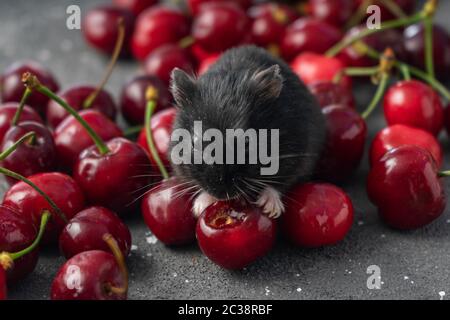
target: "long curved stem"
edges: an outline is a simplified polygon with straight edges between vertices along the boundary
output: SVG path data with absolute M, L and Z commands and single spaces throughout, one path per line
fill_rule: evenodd
M 434 62 L 433 47 L 433 16 L 430 16 L 425 18 L 423 22 L 424 26 L 425 48 L 425 62 L 426 70 L 429 76 L 434 78 L 435 76 Z
M 387 87 L 389 80 L 389 75 L 390 74 L 382 72 L 381 75 L 380 81 L 376 92 L 369 105 L 365 111 L 361 114 L 362 119 L 367 119 L 370 115 L 373 112 L 383 96 L 384 93 Z
M 5 159 L 12 153 L 16 150 L 18 146 L 19 146 L 23 143 L 28 140 L 31 141 L 35 138 L 35 132 L 32 131 L 25 134 L 7 149 L 0 153 L 0 161 L 4 160 Z
M 31 94 L 32 94 L 32 90 L 28 88 L 25 88 L 25 90 L 20 102 L 19 107 L 16 112 L 11 122 L 11 126 L 16 126 L 20 119 L 20 117 L 21 115 L 26 102 Z
M 110 292 L 120 295 L 126 295 L 128 291 L 128 271 L 126 266 L 124 257 L 118 245 L 116 240 L 114 239 L 112 235 L 107 233 L 103 235 L 103 240 L 106 242 L 115 258 L 119 268 L 121 272 L 124 279 L 124 287 L 116 287 L 111 284 L 110 283 L 106 284 L 106 289 Z

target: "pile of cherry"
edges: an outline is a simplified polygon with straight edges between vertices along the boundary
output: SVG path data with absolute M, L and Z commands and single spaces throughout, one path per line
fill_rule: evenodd
M 258 45 L 283 58 L 309 87 L 321 106 L 328 125 L 328 141 L 317 171 L 317 181 L 294 187 L 284 198 L 286 211 L 279 222 L 282 235 L 303 248 L 336 244 L 345 237 L 353 224 L 353 207 L 350 199 L 342 189 L 330 183 L 345 181 L 356 170 L 363 155 L 367 138 L 366 120 L 381 99 L 387 126 L 376 135 L 370 148 L 370 170 L 367 182 L 368 196 L 378 208 L 381 217 L 389 226 L 399 229 L 413 229 L 427 225 L 443 213 L 446 201 L 441 178 L 450 174 L 439 170 L 442 163 L 442 149 L 436 137 L 445 126 L 450 130 L 450 112 L 444 111 L 442 100 L 450 98 L 450 93 L 439 81 L 450 74 L 450 40 L 445 30 L 430 23 L 438 2 L 431 0 L 417 13 L 415 0 L 381 1 L 382 32 L 370 31 L 360 26 L 365 23 L 365 6 L 378 1 L 348 0 L 312 0 L 300 2 L 294 7 L 275 3 L 253 4 L 251 0 L 188 0 L 186 9 L 169 7 L 154 0 L 114 0 L 112 4 L 92 9 L 84 14 L 82 31 L 89 45 L 113 57 L 101 85 L 78 85 L 61 89 L 52 73 L 36 62 L 14 63 L 0 75 L 0 170 L 10 185 L 0 207 L 0 299 L 6 298 L 6 283 L 10 286 L 32 272 L 37 264 L 39 247 L 58 243 L 62 254 L 68 259 L 55 276 L 51 289 L 51 299 L 126 299 L 128 289 L 128 276 L 125 261 L 131 249 L 131 233 L 120 218 L 141 209 L 145 222 L 156 237 L 166 245 L 182 245 L 197 241 L 203 253 L 212 261 L 225 268 L 240 269 L 268 253 L 276 239 L 279 221 L 268 218 L 253 204 L 236 201 L 220 201 L 206 208 L 197 221 L 191 211 L 194 194 L 192 187 L 171 174 L 167 151 L 176 110 L 169 91 L 170 73 L 176 67 L 201 75 L 228 48 L 246 44 Z M 137 143 L 125 137 L 126 133 L 115 123 L 118 109 L 114 100 L 103 87 L 118 56 L 135 58 L 143 62 L 143 72 L 130 79 L 123 87 L 120 102 L 121 114 L 138 134 Z M 364 113 L 357 113 L 353 97 L 351 76 L 360 76 L 363 82 L 370 77 L 379 89 Z M 389 86 L 395 69 L 404 78 Z

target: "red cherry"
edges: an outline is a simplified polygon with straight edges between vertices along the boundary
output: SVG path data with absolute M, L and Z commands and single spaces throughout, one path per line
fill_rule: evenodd
M 43 241 L 46 243 L 56 240 L 60 232 L 64 228 L 65 223 L 53 209 L 49 205 L 46 199 L 30 186 L 24 182 L 20 181 L 13 185 L 5 194 L 3 200 L 3 205 L 14 208 L 19 211 L 21 215 L 32 221 L 36 227 L 39 225 L 43 211 L 47 209 L 51 212 L 52 216 L 46 228 Z M 27 178 L 36 185 L 51 198 L 62 211 L 67 219 L 72 218 L 75 214 L 83 209 L 85 203 L 84 196 L 80 188 L 71 177 L 61 173 L 51 172 L 53 173 L 40 173 Z
M 70 172 L 78 158 L 79 154 L 88 147 L 94 145 L 93 141 L 79 121 L 72 116 L 67 116 L 56 128 L 54 134 L 55 143 L 59 161 L 61 168 Z M 88 110 L 79 111 L 80 115 L 102 139 L 107 140 L 117 137 L 123 136 L 122 130 L 112 121 L 103 114 L 95 110 Z
M 141 206 L 141 211 L 147 225 L 154 235 L 162 242 L 167 245 L 181 245 L 191 243 L 195 238 L 195 234 L 196 220 L 192 212 L 192 194 L 178 178 L 173 177 L 163 181 L 149 191 L 143 199 Z
M 87 208 L 75 215 L 69 222 L 61 233 L 59 240 L 59 245 L 64 256 L 68 259 L 84 251 L 99 250 L 110 252 L 110 248 L 103 239 L 104 234 L 111 234 L 117 242 L 118 245 L 124 256 L 128 256 L 131 248 L 131 235 L 128 228 L 118 217 L 115 213 L 103 207 L 96 206 Z
M 344 87 L 343 85 L 332 82 L 316 82 L 308 86 L 309 89 L 313 94 L 319 103 L 322 108 L 332 105 L 341 105 L 348 108 L 355 109 L 355 103 L 352 91 L 348 88 Z
M 320 177 L 328 181 L 334 181 L 348 178 L 351 174 L 358 166 L 364 153 L 364 149 L 367 133 L 367 127 L 363 118 L 354 110 L 338 105 L 334 105 L 324 108 L 322 111 L 326 119 L 327 129 L 328 135 L 326 144 L 317 170 Z
M 357 7 L 354 0 L 308 0 L 308 9 L 313 17 L 317 18 L 330 24 L 340 28 L 348 21 L 355 11 Z
M 276 237 L 276 222 L 263 214 L 259 208 L 235 202 L 217 202 L 206 208 L 198 220 L 196 231 L 199 246 L 204 254 L 215 263 L 224 268 L 231 269 L 241 269 L 268 253 L 272 247 Z
M 343 36 L 341 31 L 337 28 L 327 23 L 314 18 L 300 18 L 288 27 L 281 41 L 281 54 L 286 61 L 290 61 L 301 53 L 306 52 L 323 53 L 326 51 L 339 41 Z
M 166 168 L 170 167 L 170 163 L 168 159 L 168 153 L 172 130 L 173 123 L 175 119 L 176 114 L 176 110 L 174 107 L 158 112 L 153 115 L 151 119 L 151 129 L 154 142 L 159 157 L 163 163 Z M 156 162 L 149 150 L 147 141 L 146 137 L 145 128 L 143 128 L 140 133 L 138 138 L 137 143 L 146 150 L 149 156 L 151 162 L 154 166 L 158 166 Z
M 370 200 L 378 207 L 378 212 L 387 224 L 397 229 L 413 229 L 421 227 L 431 222 L 441 215 L 444 210 L 446 202 L 443 185 L 438 176 L 438 169 L 434 160 L 429 152 L 416 146 L 408 145 L 392 149 L 373 165 L 367 180 L 367 189 Z
M 41 83 L 49 88 L 53 91 L 58 91 L 59 86 L 54 77 L 50 72 L 38 63 L 33 61 L 28 61 L 24 62 L 17 62 L 8 67 L 0 76 L 0 97 L 3 102 L 20 102 L 22 98 L 25 88 L 22 82 L 22 75 L 26 72 L 30 72 L 36 75 L 40 79 Z M 46 106 L 49 99 L 45 96 L 38 92 L 34 92 L 27 101 L 27 104 L 41 114 L 43 114 Z
M 408 81 L 401 81 L 389 88 L 384 97 L 384 113 L 388 125 L 399 124 L 403 124 L 423 129 L 435 135 L 439 133 L 443 126 L 444 118 L 444 109 L 439 97 L 433 89 L 424 83 L 414 80 Z
M 7 103 L 0 105 L 0 141 L 2 141 L 5 134 L 11 126 L 11 123 L 19 107 L 19 103 L 12 102 L 11 103 Z M 42 118 L 30 107 L 25 105 L 21 113 L 18 123 L 25 121 L 31 121 L 39 123 L 43 123 Z
M 170 84 L 171 73 L 174 68 L 179 68 L 191 73 L 194 71 L 194 64 L 193 60 L 190 56 L 189 51 L 181 47 L 177 44 L 169 43 L 159 47 L 151 52 L 147 57 L 145 61 L 144 67 L 146 74 L 155 76 L 162 80 L 166 85 Z
M 191 14 L 195 16 L 201 11 L 204 5 L 204 4 L 218 2 L 225 2 L 222 0 L 188 0 L 187 3 Z M 235 4 L 239 6 L 243 9 L 247 9 L 248 8 L 252 5 L 253 1 L 254 0 L 229 0 L 226 2 L 230 2 Z
M 6 300 L 7 296 L 6 278 L 5 270 L 2 268 L 0 268 L 0 300 Z
M 240 8 L 232 3 L 217 2 L 219 3 L 209 3 L 204 5 L 201 11 L 195 18 L 192 29 L 192 35 L 201 47 L 207 51 L 212 52 L 220 52 L 234 46 L 239 44 L 243 39 L 248 29 L 249 21 L 244 11 Z
M 19 212 L 9 207 L 1 205 L 0 210 L 0 252 L 17 252 L 30 246 L 37 234 L 37 230 L 29 220 Z M 38 261 L 38 251 L 35 250 L 14 261 L 13 267 L 6 272 L 8 283 L 13 283 L 25 277 L 33 271 Z M 0 297 L 1 295 L 1 288 L 2 284 L 1 275 L 0 276 Z M 0 273 L 4 271 L 3 267 L 0 266 Z
M 353 222 L 353 206 L 351 200 L 343 190 L 333 185 L 324 183 L 308 183 L 296 187 L 288 193 L 288 197 L 286 197 L 286 211 L 282 216 L 282 229 L 284 233 L 294 244 L 304 247 L 318 247 L 328 245 L 333 245 L 344 239 L 351 227 Z
M 201 61 L 198 68 L 197 74 L 200 76 L 207 72 L 210 67 L 220 58 L 220 54 L 212 54 Z
M 147 8 L 154 5 L 158 3 L 158 0 L 113 0 L 113 4 L 118 7 L 129 10 L 130 11 L 136 16 L 137 16 L 143 11 Z
M 78 159 L 74 166 L 73 172 L 73 176 L 75 180 L 81 187 L 90 203 L 106 207 L 120 214 L 131 212 L 137 204 L 139 193 L 150 183 L 151 169 L 149 159 L 145 151 L 137 144 L 123 138 L 115 138 L 106 142 L 106 145 L 109 150 L 108 154 L 102 155 L 96 146 L 92 146 L 86 149 L 80 154 Z
M 309 85 L 318 82 L 332 82 L 337 75 L 345 69 L 345 65 L 338 59 L 333 57 L 327 57 L 323 55 L 312 53 L 303 53 L 299 55 L 292 61 L 291 66 L 294 72 L 302 79 L 305 84 Z M 351 80 L 348 76 L 343 76 L 341 82 L 346 87 L 351 88 Z
M 121 53 L 122 56 L 129 55 L 129 50 L 130 42 L 133 31 L 135 20 L 134 15 L 128 10 L 122 8 L 105 5 L 90 9 L 85 16 L 82 23 L 82 28 L 83 34 L 86 40 L 91 46 L 100 51 L 107 54 L 112 54 L 116 45 L 117 40 L 119 33 L 118 23 L 120 18 L 124 20 L 125 34 L 124 44 Z M 38 76 L 40 80 L 42 79 Z
M 428 132 L 417 128 L 411 127 L 404 125 L 398 124 L 396 125 L 390 126 L 383 129 L 377 134 L 372 143 L 370 150 L 370 161 L 371 165 L 375 164 L 382 156 L 392 149 L 405 145 L 414 145 L 422 148 L 430 152 L 436 162 L 438 167 L 440 167 L 442 163 L 442 149 L 436 138 Z
M 97 88 L 93 86 L 81 85 L 73 86 L 59 93 L 58 96 L 65 101 L 76 110 L 83 110 L 85 101 Z M 90 109 L 98 110 L 114 121 L 116 117 L 117 107 L 111 95 L 106 90 L 101 90 L 89 108 Z M 48 104 L 46 117 L 49 124 L 52 128 L 56 128 L 69 114 L 57 103 L 52 100 Z
M 155 88 L 158 92 L 157 110 L 161 110 L 169 107 L 172 105 L 171 96 L 167 88 L 161 80 L 153 76 L 144 75 L 142 76 L 138 76 L 133 78 L 126 83 L 122 89 L 121 98 L 121 110 L 123 115 L 128 122 L 134 124 L 141 124 L 144 122 L 146 103 L 146 99 L 145 94 L 148 87 L 151 86 Z
M 164 44 L 177 42 L 183 38 L 189 35 L 190 29 L 190 23 L 189 19 L 181 10 L 162 5 L 158 5 L 147 9 L 140 14 L 137 20 L 135 29 L 132 40 L 132 48 L 133 54 L 137 59 L 142 60 L 146 58 L 148 54 L 158 47 Z

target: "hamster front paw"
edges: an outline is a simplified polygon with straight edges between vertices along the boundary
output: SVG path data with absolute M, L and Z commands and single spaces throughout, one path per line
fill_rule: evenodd
M 275 189 L 271 187 L 268 187 L 262 191 L 259 196 L 255 204 L 260 207 L 261 207 L 263 212 L 270 218 L 275 219 L 281 216 L 281 215 L 285 210 L 284 206 L 281 200 L 281 194 Z
M 210 205 L 219 200 L 207 193 L 208 192 L 203 191 L 198 195 L 194 201 L 192 209 L 192 211 L 195 217 L 198 218 L 205 209 Z

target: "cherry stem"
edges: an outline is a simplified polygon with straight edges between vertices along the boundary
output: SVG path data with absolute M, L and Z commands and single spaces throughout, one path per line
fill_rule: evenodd
M 194 44 L 195 40 L 194 37 L 190 36 L 187 36 L 183 38 L 178 43 L 181 48 L 185 49 L 189 47 Z
M 20 119 L 22 112 L 27 100 L 32 93 L 32 90 L 28 88 L 26 88 L 20 102 L 19 107 L 16 112 L 11 122 L 11 126 L 16 126 Z
M 140 125 L 135 125 L 137 126 L 128 127 L 130 128 L 125 129 L 124 134 L 125 137 L 128 137 L 133 136 L 140 132 L 144 126 Z
M 425 34 L 424 33 L 425 41 L 425 62 L 426 70 L 429 76 L 434 78 L 435 76 L 434 62 L 433 47 L 433 15 L 430 16 L 425 18 L 423 22 L 424 26 Z
M 358 77 L 371 76 L 379 72 L 379 68 L 377 66 L 375 67 L 350 67 L 346 68 L 341 72 L 340 72 L 333 78 L 333 82 L 336 83 L 340 83 L 344 75 L 350 76 L 353 77 Z
M 403 76 L 403 79 L 407 81 L 411 80 L 411 73 L 409 67 L 405 65 L 400 65 L 399 68 Z
M 62 211 L 50 197 L 35 184 L 31 181 L 25 177 L 19 174 L 2 167 L 0 167 L 0 173 L 1 173 L 12 178 L 22 181 L 30 186 L 43 197 L 54 210 L 59 217 L 67 224 L 68 220 Z
M 349 29 L 354 26 L 360 23 L 363 18 L 365 17 L 368 6 L 372 4 L 374 0 L 366 0 L 362 1 L 354 15 L 348 21 L 345 26 L 345 29 Z
M 168 179 L 169 175 L 160 158 L 157 151 L 154 143 L 153 136 L 151 128 L 151 118 L 157 104 L 157 95 L 158 95 L 157 91 L 154 87 L 150 86 L 147 89 L 146 95 L 147 103 L 145 115 L 145 128 L 146 138 L 149 150 L 152 156 L 158 167 L 163 179 Z
M 51 99 L 57 103 L 76 119 L 85 129 L 95 144 L 99 151 L 101 155 L 105 155 L 110 151 L 106 144 L 103 140 L 89 125 L 78 113 L 78 112 L 65 101 L 58 96 L 47 87 L 41 84 L 36 76 L 28 72 L 23 74 L 22 81 L 25 85 L 32 90 L 36 90 Z
M 34 140 L 36 135 L 35 132 L 32 131 L 25 134 L 7 149 L 0 153 L 0 161 L 2 161 L 5 159 L 12 153 L 17 149 L 17 147 L 28 140 L 30 144 L 32 144 Z
M 403 10 L 395 1 L 391 0 L 378 0 L 377 2 L 384 6 L 387 9 L 394 15 L 398 18 L 403 18 L 407 17 L 406 13 Z
M 450 177 L 450 170 L 446 170 L 448 171 L 442 171 L 438 172 L 438 177 Z
M 124 19 L 120 18 L 118 21 L 118 35 L 113 53 L 110 61 L 102 80 L 96 88 L 85 100 L 83 104 L 84 109 L 90 108 L 93 103 L 108 81 L 113 71 L 121 52 L 124 43 L 125 35 L 125 28 Z
M 106 242 L 115 258 L 119 268 L 124 278 L 124 287 L 116 287 L 111 284 L 110 283 L 106 284 L 106 289 L 110 292 L 120 295 L 126 295 L 128 291 L 128 271 L 126 266 L 124 257 L 116 241 L 112 235 L 108 233 L 103 235 L 103 240 Z

